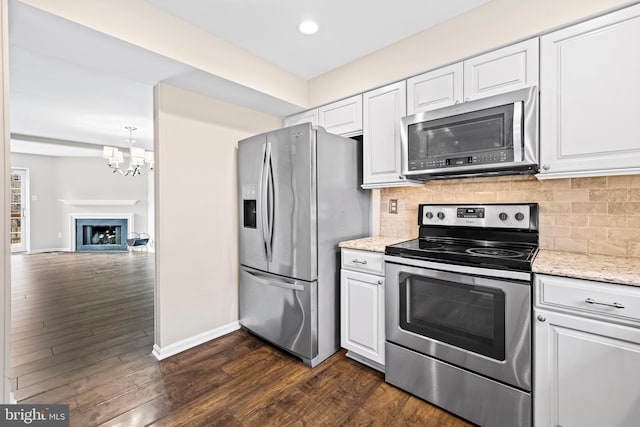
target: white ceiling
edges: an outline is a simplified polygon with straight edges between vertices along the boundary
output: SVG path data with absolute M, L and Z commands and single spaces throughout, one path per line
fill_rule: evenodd
M 136 146 L 153 149 L 153 116 L 152 87 L 161 81 L 282 117 L 296 112 L 298 107 L 74 23 L 14 0 L 9 1 L 9 19 L 10 101 L 12 151 L 58 155 L 99 155 L 99 150 L 60 150 L 61 142 L 71 141 L 70 147 L 78 148 L 85 144 L 127 146 L 128 133 L 123 126 L 132 125 L 138 128 L 134 135 Z M 405 0 L 394 2 L 386 0 L 221 0 L 217 1 L 193 0 L 146 0 L 147 2 L 304 78 L 314 77 L 484 3 L 489 0 Z M 309 17 L 316 18 L 321 30 L 315 36 L 303 36 L 296 31 L 299 20 Z
M 145 0 L 165 11 L 251 52 L 305 79 L 311 79 L 437 24 L 447 20 L 487 2 L 488 0 L 317 0 L 179 0 Z M 306 19 L 314 19 L 319 25 L 318 33 L 311 36 L 303 35 L 296 30 L 300 22 Z

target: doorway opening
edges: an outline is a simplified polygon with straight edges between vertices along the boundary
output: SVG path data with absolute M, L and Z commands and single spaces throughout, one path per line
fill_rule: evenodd
M 29 225 L 28 216 L 29 204 L 28 179 L 29 175 L 27 169 L 19 168 L 12 168 L 10 180 L 10 238 L 11 252 L 24 252 L 29 250 L 28 244 L 29 240 L 28 237 Z

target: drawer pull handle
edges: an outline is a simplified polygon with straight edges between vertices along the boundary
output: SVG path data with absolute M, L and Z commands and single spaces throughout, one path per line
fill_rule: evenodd
M 367 264 L 367 261 L 365 260 L 361 260 L 363 261 L 356 259 L 355 259 L 351 261 L 353 262 L 351 263 L 355 263 L 365 265 Z
M 617 302 L 610 303 L 606 303 L 600 302 L 592 298 L 586 298 L 585 302 L 589 304 L 601 305 L 605 306 L 612 307 L 619 309 L 623 309 L 626 307 L 622 304 Z

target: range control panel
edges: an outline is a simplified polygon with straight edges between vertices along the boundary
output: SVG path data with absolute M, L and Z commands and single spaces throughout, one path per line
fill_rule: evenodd
M 536 229 L 537 229 L 537 204 L 492 204 L 478 205 L 474 204 L 464 205 L 420 204 L 419 209 L 419 225 L 463 226 L 489 228 Z

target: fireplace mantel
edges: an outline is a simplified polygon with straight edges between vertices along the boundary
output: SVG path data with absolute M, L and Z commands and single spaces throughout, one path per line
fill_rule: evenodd
M 62 199 L 58 200 L 66 205 L 79 206 L 132 206 L 136 204 L 139 200 L 103 200 L 81 199 L 76 200 Z

